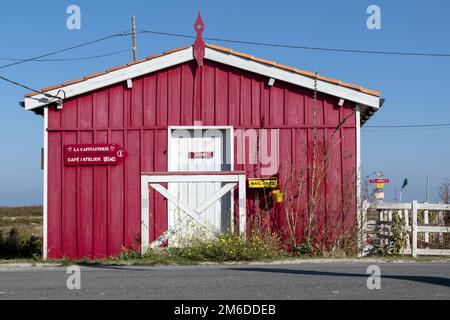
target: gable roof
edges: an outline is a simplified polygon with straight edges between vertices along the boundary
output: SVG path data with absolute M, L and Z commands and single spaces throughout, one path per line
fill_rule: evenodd
M 26 94 L 23 105 L 26 110 L 36 110 L 58 101 L 48 97 L 42 93 L 58 96 L 63 90 L 64 99 L 72 97 L 147 74 L 190 61 L 194 60 L 193 45 L 172 50 L 137 61 L 86 76 L 82 78 L 43 88 L 40 93 L 34 92 Z M 208 44 L 205 49 L 205 59 L 232 66 L 275 79 L 310 89 L 314 89 L 316 74 L 284 65 L 268 60 L 254 57 L 248 54 L 237 52 L 224 47 Z M 317 91 L 354 102 L 360 105 L 367 115 L 363 119 L 367 119 L 381 107 L 383 100 L 380 92 L 364 88 L 360 86 L 318 75 L 317 82 Z
M 230 54 L 261 63 L 296 73 L 302 75 L 314 78 L 315 77 L 315 73 L 302 70 L 292 67 L 280 64 L 273 61 L 260 58 L 244 53 L 238 52 L 231 49 L 216 45 L 207 44 L 206 46 L 212 49 Z M 318 75 L 318 80 L 320 80 L 336 84 L 372 95 L 379 97 L 381 96 L 381 92 L 368 89 L 362 87 L 357 85 L 348 83 L 335 79 Z

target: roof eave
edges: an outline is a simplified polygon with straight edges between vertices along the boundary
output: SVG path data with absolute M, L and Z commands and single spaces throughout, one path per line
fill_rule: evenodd
M 49 90 L 43 90 L 47 95 L 41 94 L 31 95 L 25 96 L 24 103 L 24 108 L 28 111 L 47 106 L 59 100 L 46 97 L 49 95 L 57 97 L 59 92 L 63 91 L 65 99 L 80 95 L 91 91 L 103 88 L 138 77 L 193 60 L 193 55 L 192 46 L 178 51 L 174 51 L 147 61 L 131 64 L 123 68 L 118 68 L 110 69 L 101 74 L 97 75 L 88 76 L 79 81 L 75 81 L 67 83 Z
M 313 90 L 315 89 L 315 78 L 309 75 L 305 75 L 262 62 L 259 62 L 249 58 L 238 56 L 231 52 L 226 52 L 206 47 L 205 59 L 214 61 L 275 79 Z M 363 105 L 376 109 L 380 108 L 380 97 L 335 83 L 331 83 L 320 79 L 317 82 L 317 91 L 334 96 Z
M 58 99 L 47 98 L 49 94 L 56 97 L 62 90 L 66 99 L 128 80 L 180 64 L 194 59 L 192 46 L 167 52 L 163 55 L 159 55 L 126 66 L 110 69 L 104 72 L 88 76 L 78 80 L 65 83 L 59 86 L 50 87 L 42 90 L 48 95 L 39 94 L 25 96 L 24 105 L 25 110 L 35 110 L 49 105 L 58 101 Z M 205 59 L 234 67 L 254 73 L 309 89 L 314 90 L 316 79 L 312 73 L 301 72 L 294 68 L 288 68 L 266 60 L 258 59 L 248 55 L 238 54 L 231 50 L 226 51 L 219 48 L 207 46 L 205 54 Z M 382 104 L 380 96 L 371 93 L 376 91 L 367 90 L 357 86 L 342 83 L 338 81 L 328 81 L 327 78 L 322 77 L 317 80 L 317 91 L 349 101 L 378 110 Z

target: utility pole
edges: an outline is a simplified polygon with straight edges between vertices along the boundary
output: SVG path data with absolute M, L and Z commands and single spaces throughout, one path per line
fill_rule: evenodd
M 133 33 L 132 39 L 132 43 L 133 57 L 133 61 L 137 61 L 137 54 L 136 33 L 136 20 L 135 16 L 132 16 L 132 35 Z
M 426 187 L 426 203 L 429 203 L 429 182 L 430 184 L 429 174 L 427 174 Z

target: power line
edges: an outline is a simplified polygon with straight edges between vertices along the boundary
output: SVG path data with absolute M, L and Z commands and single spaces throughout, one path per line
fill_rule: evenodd
M 334 48 L 318 47 L 299 45 L 293 45 L 272 43 L 256 42 L 250 41 L 229 39 L 209 37 L 204 37 L 205 40 L 211 41 L 232 43 L 249 45 L 262 46 L 295 49 L 322 51 L 334 52 L 351 53 L 370 54 L 387 55 L 408 56 L 431 57 L 450 57 L 450 53 L 430 53 L 408 52 L 384 51 L 368 50 L 354 49 Z M 185 38 L 195 39 L 197 37 L 191 35 L 183 34 L 172 33 L 149 30 L 140 30 L 139 34 L 150 34 L 167 36 Z
M 127 52 L 128 52 L 132 49 L 128 49 L 126 50 L 118 51 L 104 54 L 91 56 L 83 57 L 70 58 L 50 59 L 35 59 L 30 62 L 55 62 L 74 61 L 87 60 L 94 59 L 111 56 L 121 54 Z M 30 59 L 10 58 L 0 57 L 0 60 L 9 61 L 25 61 Z
M 384 129 L 409 128 L 445 128 L 450 127 L 450 123 L 446 123 L 442 124 L 421 124 L 401 125 L 390 125 L 370 126 L 364 126 L 364 128 Z
M 61 98 L 57 96 L 54 96 L 40 90 L 37 90 L 29 86 L 22 84 L 18 82 L 5 77 L 0 75 L 0 79 L 15 85 L 26 89 L 33 92 L 40 93 L 49 98 L 60 100 L 61 100 Z
M 84 43 L 73 46 L 59 50 L 44 54 L 34 57 L 15 62 L 1 66 L 0 65 L 0 69 L 2 69 L 28 62 L 33 61 L 47 57 L 53 55 L 61 53 L 80 48 L 86 46 L 90 45 L 110 39 L 114 38 L 119 37 L 129 36 L 131 34 L 128 32 L 120 32 L 122 33 L 118 33 L 108 36 L 97 39 Z
M 83 47 L 90 45 L 110 39 L 117 37 L 129 36 L 131 34 L 128 32 L 121 32 L 123 33 L 118 33 L 108 36 L 100 38 L 84 43 L 73 46 L 55 51 L 30 58 L 26 59 L 21 59 L 12 63 L 1 66 L 0 65 L 0 69 L 2 69 L 33 61 L 41 61 L 46 57 L 65 52 Z M 61 98 L 57 96 L 54 96 L 40 90 L 37 90 L 29 86 L 10 79 L 0 75 L 0 79 L 17 86 L 24 88 L 33 92 L 40 93 L 44 95 L 48 98 L 56 99 L 61 101 Z M 86 58 L 92 58 L 91 56 Z

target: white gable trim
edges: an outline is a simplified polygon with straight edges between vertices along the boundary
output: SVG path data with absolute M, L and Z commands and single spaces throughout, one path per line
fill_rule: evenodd
M 57 96 L 60 90 L 64 91 L 66 99 L 115 84 L 177 65 L 193 60 L 193 48 L 191 47 L 172 53 L 144 62 L 133 65 L 77 83 L 63 87 L 48 91 L 50 95 Z M 206 59 L 241 69 L 254 73 L 266 76 L 272 79 L 282 81 L 312 90 L 314 90 L 314 79 L 310 77 L 241 57 L 206 47 L 205 59 Z M 380 107 L 380 98 L 372 95 L 321 80 L 318 80 L 317 87 L 317 91 L 333 96 L 377 109 Z M 50 104 L 56 102 L 56 99 L 50 99 L 42 94 L 24 98 L 25 110 L 31 110 L 49 105 Z
M 278 80 L 286 82 L 309 89 L 314 90 L 314 79 L 306 76 L 262 63 L 220 51 L 209 48 L 206 48 L 205 58 L 214 61 L 251 72 L 266 76 Z M 380 107 L 380 98 L 372 95 L 361 92 L 335 84 L 320 80 L 318 80 L 317 90 L 320 92 L 368 106 L 377 109 Z
M 193 60 L 193 49 L 191 47 L 172 53 L 144 62 L 133 65 L 77 83 L 46 92 L 51 95 L 56 96 L 61 89 L 65 92 L 65 98 L 69 98 L 125 81 L 164 69 Z M 45 106 L 50 104 L 56 102 L 56 99 L 50 99 L 41 94 L 37 94 L 37 95 L 25 98 L 25 110 L 31 110 Z M 60 93 L 60 97 L 63 98 L 63 97 Z

